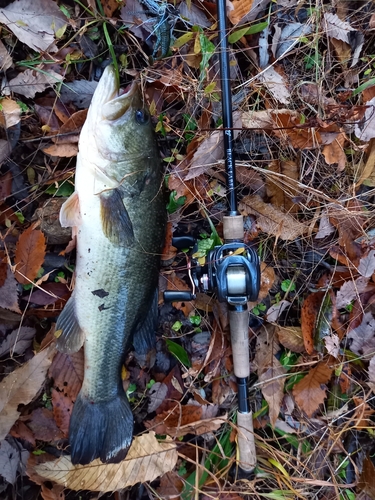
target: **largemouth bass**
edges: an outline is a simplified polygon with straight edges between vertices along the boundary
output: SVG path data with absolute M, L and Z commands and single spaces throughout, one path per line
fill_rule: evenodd
M 132 337 L 135 350 L 144 355 L 153 344 L 157 319 L 157 288 L 160 254 L 164 236 L 166 212 L 162 191 L 162 167 L 153 129 L 148 112 L 144 109 L 136 83 L 124 94 L 118 88 L 113 67 L 109 65 L 104 72 L 94 94 L 80 138 L 75 181 L 75 191 L 62 207 L 59 220 L 64 227 L 72 226 L 77 238 L 76 284 L 72 295 L 58 319 L 56 329 L 62 332 L 57 340 L 57 350 L 67 353 L 77 352 L 84 344 L 85 361 L 83 385 L 75 403 L 70 422 L 69 435 L 72 463 L 86 465 L 97 457 L 103 462 L 118 462 L 124 458 L 131 443 L 133 434 L 133 415 L 121 381 L 121 369 L 127 343 Z

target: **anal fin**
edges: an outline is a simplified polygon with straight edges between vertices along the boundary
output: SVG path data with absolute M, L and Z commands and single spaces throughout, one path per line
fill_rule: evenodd
M 108 191 L 105 191 L 100 194 L 101 214 L 101 219 L 103 231 L 106 237 L 115 245 L 128 246 L 134 242 L 134 237 L 133 226 L 128 213 L 122 199 L 120 188 L 116 188 Z
M 135 351 L 136 358 L 140 365 L 143 366 L 148 365 L 148 354 L 155 349 L 156 337 L 155 333 L 157 329 L 158 321 L 158 290 L 156 289 L 152 298 L 151 306 L 143 322 L 140 323 L 135 330 L 133 336 L 133 344 Z
M 76 352 L 82 347 L 85 339 L 85 335 L 83 331 L 80 327 L 76 317 L 74 303 L 74 295 L 68 301 L 63 310 L 58 318 L 56 325 L 56 333 L 61 329 L 61 333 L 57 339 L 56 347 L 58 351 L 69 354 Z

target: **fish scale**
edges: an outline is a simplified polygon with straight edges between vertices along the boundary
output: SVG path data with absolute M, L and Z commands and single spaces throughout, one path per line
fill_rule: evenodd
M 161 187 L 163 177 L 160 159 L 151 122 L 134 83 L 128 92 L 119 94 L 113 69 L 110 65 L 105 71 L 95 92 L 80 138 L 76 172 L 75 192 L 63 205 L 60 216 L 62 226 L 72 226 L 77 238 L 76 283 L 72 296 L 58 319 L 56 329 L 62 331 L 56 346 L 61 352 L 73 353 L 84 344 L 85 368 L 83 384 L 74 406 L 69 429 L 72 463 L 85 465 L 98 457 L 103 462 L 118 462 L 124 458 L 131 443 L 133 431 L 133 416 L 121 381 L 121 369 L 126 348 L 132 338 L 137 351 L 143 356 L 152 346 L 157 318 L 157 288 L 160 254 L 163 243 L 166 219 L 165 204 Z

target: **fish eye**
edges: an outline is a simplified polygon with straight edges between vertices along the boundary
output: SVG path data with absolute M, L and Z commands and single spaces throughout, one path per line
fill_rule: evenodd
M 149 121 L 149 115 L 146 111 L 142 109 L 138 109 L 135 113 L 135 118 L 138 124 L 139 124 L 143 125 L 148 123 Z

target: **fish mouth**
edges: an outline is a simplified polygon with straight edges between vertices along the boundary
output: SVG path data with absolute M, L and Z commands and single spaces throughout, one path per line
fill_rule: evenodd
M 134 98 L 138 94 L 137 85 L 134 81 L 125 89 L 120 89 L 113 65 L 109 65 L 105 69 L 103 74 L 95 91 L 90 107 L 97 116 L 97 119 L 101 119 L 113 121 L 124 115 L 132 105 Z

